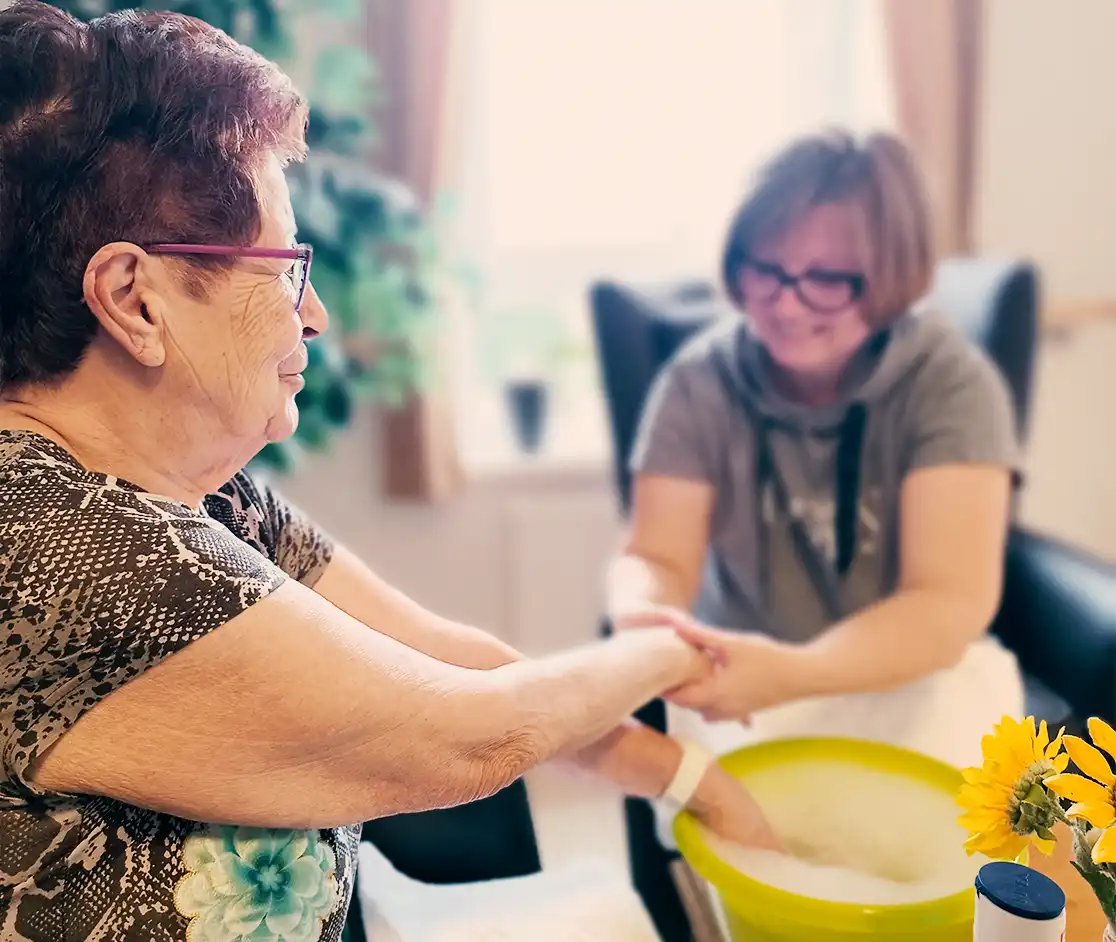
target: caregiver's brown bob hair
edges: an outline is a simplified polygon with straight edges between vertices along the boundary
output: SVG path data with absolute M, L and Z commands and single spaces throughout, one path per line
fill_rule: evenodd
M 883 330 L 929 291 L 935 265 L 933 223 L 925 184 L 912 153 L 898 137 L 884 133 L 873 134 L 860 142 L 847 132 L 833 131 L 801 138 L 775 156 L 760 172 L 755 186 L 735 215 L 726 240 L 721 273 L 726 292 L 739 308 L 745 307 L 740 284 L 740 267 L 756 247 L 785 235 L 813 209 L 824 204 L 849 204 L 862 212 L 867 256 L 865 260 L 866 292 L 860 303 L 864 317 L 871 327 Z

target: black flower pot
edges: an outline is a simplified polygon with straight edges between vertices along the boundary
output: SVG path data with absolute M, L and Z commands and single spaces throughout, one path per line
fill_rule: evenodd
M 505 397 L 510 414 L 517 444 L 522 451 L 529 454 L 536 453 L 541 446 L 545 432 L 548 402 L 548 391 L 547 384 L 540 380 L 520 380 L 505 383 Z

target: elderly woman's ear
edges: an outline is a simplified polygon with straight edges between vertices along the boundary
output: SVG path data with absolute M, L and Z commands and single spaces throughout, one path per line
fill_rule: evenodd
M 166 305 L 156 286 L 151 267 L 159 263 L 136 245 L 120 242 L 104 246 L 92 257 L 86 269 L 83 284 L 84 298 L 87 306 L 105 332 L 130 356 L 144 367 L 162 367 L 166 357 L 163 313 Z

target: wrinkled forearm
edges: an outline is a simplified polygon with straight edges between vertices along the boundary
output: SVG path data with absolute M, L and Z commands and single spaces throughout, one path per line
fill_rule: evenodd
M 708 671 L 708 661 L 666 629 L 650 629 L 548 657 L 521 661 L 486 671 L 445 666 L 418 682 L 396 683 L 389 707 L 370 711 L 371 721 L 350 729 L 350 746 L 345 749 L 345 780 L 368 790 L 368 803 L 378 808 L 379 815 L 459 804 L 492 795 L 543 761 L 574 752 L 603 737 L 645 702 Z M 401 720 L 385 727 L 384 720 L 388 711 Z M 369 768 L 380 772 L 375 781 L 368 776 Z
M 446 619 L 420 606 L 384 582 L 351 553 L 342 549 L 314 590 L 362 622 L 391 637 L 445 663 L 477 670 L 492 670 L 524 659 L 517 650 L 482 630 Z M 573 750 L 559 755 L 612 781 L 630 793 L 650 796 L 662 793 L 677 768 L 679 749 L 667 738 L 630 720 L 580 752 Z
M 517 662 L 477 675 L 493 686 L 506 691 L 511 710 L 533 725 L 542 749 L 540 761 L 576 751 L 601 739 L 646 702 L 686 682 L 706 676 L 711 668 L 708 659 L 679 639 L 671 628 L 650 628 L 636 634 L 627 634 L 560 654 Z

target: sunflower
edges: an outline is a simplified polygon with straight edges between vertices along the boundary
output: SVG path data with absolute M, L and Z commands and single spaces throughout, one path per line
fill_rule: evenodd
M 1116 756 L 1116 730 L 1098 718 L 1088 720 L 1089 735 L 1098 749 L 1078 737 L 1065 736 L 1065 746 L 1069 756 L 1084 775 L 1059 773 L 1045 779 L 1044 783 L 1049 790 L 1059 797 L 1075 803 L 1065 812 L 1068 817 L 1086 821 L 1095 828 L 1102 829 L 1103 833 L 1092 848 L 1092 858 L 1095 864 L 1116 862 L 1116 817 L 1116 800 L 1114 796 L 1116 778 L 1105 755 Z
M 1037 728 L 1031 716 L 1020 722 L 1006 715 L 982 741 L 983 766 L 963 770 L 964 783 L 959 790 L 957 802 L 965 811 L 958 821 L 970 833 L 964 847 L 969 854 L 980 853 L 993 859 L 1015 859 L 1023 853 L 1032 841 L 1043 854 L 1051 854 L 1054 844 L 1053 825 L 1063 819 L 1060 807 L 1043 786 L 1044 780 L 1065 771 L 1069 758 L 1062 750 L 1063 729 L 1051 742 L 1045 720 Z

